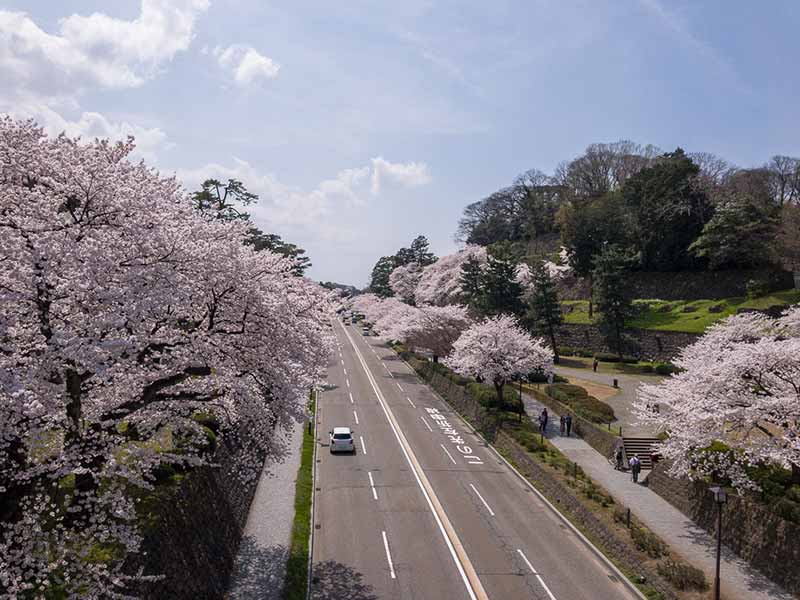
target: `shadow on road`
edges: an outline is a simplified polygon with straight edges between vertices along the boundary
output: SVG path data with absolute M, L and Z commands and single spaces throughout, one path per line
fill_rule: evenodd
M 378 596 L 374 594 L 372 587 L 362 582 L 363 575 L 346 565 L 333 561 L 327 561 L 314 564 L 311 591 L 311 600 L 340 600 L 344 599 L 353 600 L 378 600 Z
M 259 546 L 252 536 L 245 536 L 241 541 L 236 565 L 227 599 L 232 600 L 279 600 L 282 596 L 282 590 L 284 581 L 286 564 L 288 557 L 288 549 L 280 545 L 265 547 Z

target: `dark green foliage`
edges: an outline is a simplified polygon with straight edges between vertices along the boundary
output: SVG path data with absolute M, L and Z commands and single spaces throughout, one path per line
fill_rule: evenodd
M 645 270 L 670 271 L 699 267 L 698 261 L 689 251 L 689 247 L 700 234 L 713 213 L 712 205 L 703 188 L 694 181 L 700 169 L 679 147 L 675 152 L 665 154 L 661 158 L 628 179 L 621 190 L 621 198 L 633 219 L 633 231 L 636 249 L 639 254 L 641 268 Z
M 707 589 L 708 585 L 703 571 L 690 565 L 667 559 L 657 564 L 657 572 L 675 586 L 678 590 L 688 590 L 692 589 L 702 591 Z
M 282 255 L 293 260 L 294 263 L 291 269 L 292 273 L 297 276 L 303 276 L 306 270 L 311 266 L 311 262 L 307 255 L 305 250 L 292 243 L 286 242 L 278 234 L 266 234 L 256 227 L 251 227 L 248 232 L 248 237 L 245 243 L 252 246 L 254 250 L 258 251 L 267 250 L 274 253 Z
M 654 366 L 654 370 L 657 374 L 664 375 L 670 375 L 677 372 L 678 368 L 674 365 L 670 363 L 656 363 Z
M 250 215 L 241 208 L 257 202 L 259 196 L 248 191 L 242 182 L 234 179 L 229 179 L 227 183 L 223 183 L 215 179 L 208 179 L 201 185 L 201 190 L 190 195 L 193 208 L 207 218 L 228 221 L 242 221 L 250 223 Z M 294 262 L 290 272 L 297 276 L 302 276 L 311 265 L 310 259 L 305 255 L 305 250 L 295 245 L 284 241 L 277 234 L 266 234 L 253 225 L 249 228 L 245 244 L 251 246 L 257 251 L 267 250 L 291 258 Z
M 474 308 L 480 299 L 481 291 L 481 287 L 482 269 L 480 263 L 475 256 L 470 256 L 461 267 L 460 285 L 462 296 L 462 300 L 465 304 Z
M 617 363 L 621 362 L 623 363 L 634 364 L 638 362 L 638 360 L 636 357 L 623 355 L 621 356 L 617 354 L 605 353 L 600 352 L 593 355 L 598 361 L 604 362 Z
M 379 259 L 373 268 L 369 287 L 369 291 L 381 297 L 389 297 L 394 295 L 389 284 L 389 278 L 392 272 L 396 267 L 395 258 L 391 256 L 384 256 Z
M 595 423 L 612 423 L 615 419 L 615 415 L 612 407 L 592 396 L 582 387 L 576 385 L 561 383 L 549 385 L 545 388 L 545 393 L 554 399 L 569 407 L 575 414 Z
M 717 203 L 713 217 L 705 225 L 700 236 L 688 248 L 695 256 L 707 259 L 710 269 L 733 268 L 752 268 L 771 264 L 776 261 L 776 235 L 779 222 L 776 208 L 757 201 L 746 195 L 732 195 Z
M 769 285 L 764 280 L 752 279 L 746 282 L 746 296 L 751 299 L 767 295 L 769 292 Z
M 487 263 L 482 272 L 480 283 L 480 292 L 478 300 L 474 304 L 482 315 L 491 316 L 502 314 L 520 315 L 523 311 L 522 292 L 522 285 L 516 281 L 516 274 L 517 260 L 509 246 L 505 243 L 491 247 L 487 259 Z
M 432 264 L 437 260 L 436 256 L 431 252 L 429 250 L 429 242 L 425 236 L 417 236 L 412 242 L 410 247 L 411 259 L 409 262 L 415 262 L 422 267 Z
M 627 320 L 631 318 L 635 313 L 633 305 L 628 272 L 632 261 L 630 256 L 614 245 L 607 245 L 595 259 L 594 264 L 593 276 L 595 296 L 598 309 L 600 313 L 598 324 L 622 360 L 624 347 L 623 331 Z
M 525 323 L 533 330 L 543 335 L 547 336 L 554 350 L 556 363 L 558 359 L 558 349 L 555 334 L 558 327 L 563 321 L 556 285 L 542 261 L 535 261 L 531 267 L 533 291 L 529 300 L 525 317 Z
M 638 548 L 652 558 L 659 558 L 663 556 L 667 556 L 669 552 L 668 546 L 656 535 L 649 531 L 639 526 L 632 523 L 630 530 L 630 534 L 632 539 Z

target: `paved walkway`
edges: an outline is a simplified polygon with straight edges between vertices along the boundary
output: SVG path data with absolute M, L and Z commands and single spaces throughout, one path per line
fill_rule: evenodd
M 282 462 L 272 462 L 265 466 L 254 497 L 237 557 L 229 593 L 226 597 L 231 600 L 279 600 L 282 596 L 286 565 L 294 516 L 295 484 L 300 463 L 301 443 L 304 425 L 297 422 L 286 438 L 288 454 Z
M 550 417 L 546 437 L 567 457 L 578 464 L 591 479 L 606 489 L 619 503 L 631 508 L 632 512 L 650 529 L 665 541 L 688 562 L 704 571 L 709 584 L 713 586 L 715 567 L 716 543 L 713 538 L 665 500 L 645 486 L 634 484 L 627 473 L 615 471 L 607 460 L 580 438 L 566 438 L 560 436 L 558 430 L 559 416 L 548 409 Z M 783 590 L 751 567 L 742 559 L 724 548 L 721 569 L 721 595 L 728 600 L 796 600 L 795 596 Z M 544 407 L 532 397 L 523 394 L 527 412 L 534 420 Z
M 611 427 L 622 426 L 624 436 L 633 437 L 654 437 L 652 431 L 636 424 L 636 417 L 633 413 L 632 405 L 636 398 L 637 390 L 642 383 L 651 383 L 656 384 L 664 378 L 657 375 L 644 375 L 617 373 L 593 372 L 590 367 L 585 369 L 557 366 L 556 370 L 557 374 L 570 378 L 578 378 L 612 387 L 614 378 L 618 380 L 618 393 L 603 400 L 613 408 L 617 420 Z

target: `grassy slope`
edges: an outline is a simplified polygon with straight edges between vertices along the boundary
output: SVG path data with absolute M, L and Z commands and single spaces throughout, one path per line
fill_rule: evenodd
M 800 290 L 788 290 L 753 299 L 738 297 L 716 300 L 674 301 L 650 300 L 635 300 L 635 304 L 642 306 L 640 314 L 629 322 L 629 326 L 647 329 L 701 333 L 709 326 L 718 321 L 735 313 L 740 308 L 756 308 L 763 309 L 778 305 L 800 303 Z M 562 304 L 572 306 L 572 312 L 565 314 L 564 319 L 566 323 L 588 324 L 592 322 L 588 315 L 588 301 L 564 301 Z M 715 307 L 720 312 L 709 312 L 710 307 Z M 688 306 L 692 312 L 684 312 Z
M 313 487 L 313 455 L 315 439 L 314 425 L 309 433 L 308 428 L 304 428 L 301 456 L 301 462 L 296 482 L 295 511 L 289 557 L 287 563 L 283 597 L 287 600 L 305 600 L 307 593 L 308 563 L 309 551 L 309 539 L 311 523 L 311 498 Z M 310 406 L 310 413 L 314 415 L 314 402 Z

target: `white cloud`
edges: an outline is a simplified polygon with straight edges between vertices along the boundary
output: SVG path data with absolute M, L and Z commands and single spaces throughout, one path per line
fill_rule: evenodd
M 180 169 L 175 173 L 189 191 L 197 189 L 206 178 L 226 180 L 230 178 L 241 180 L 250 191 L 260 195 L 258 204 L 248 208 L 256 221 L 268 229 L 280 231 L 288 227 L 310 231 L 326 239 L 339 241 L 352 238 L 354 234 L 349 225 L 338 223 L 336 218 L 342 210 L 361 206 L 366 203 L 367 185 L 371 181 L 372 194 L 379 193 L 382 178 L 407 187 L 422 185 L 430 181 L 427 166 L 421 163 L 391 163 L 382 158 L 371 159 L 370 165 L 339 171 L 335 177 L 321 181 L 313 190 L 307 191 L 282 183 L 273 174 L 262 174 L 247 161 L 235 158 L 232 167 L 213 163 L 197 169 Z
M 16 87 L 43 97 L 55 98 L 74 95 L 87 86 L 98 86 L 106 88 L 125 88 L 138 86 L 157 73 L 161 65 L 190 46 L 196 16 L 208 9 L 209 0 L 142 0 L 140 15 L 131 22 L 95 12 L 88 16 L 74 14 L 61 20 L 57 34 L 46 33 L 26 13 L 0 10 L 0 77 L 15 82 Z
M 235 81 L 238 85 L 245 86 L 249 85 L 259 78 L 270 79 L 277 77 L 280 65 L 251 47 L 237 44 L 224 48 L 217 46 L 211 51 L 219 64 L 231 72 Z
M 407 163 L 392 163 L 380 157 L 372 158 L 372 194 L 379 194 L 382 186 L 384 182 L 396 183 L 404 187 L 415 187 L 427 184 L 432 180 L 426 164 L 413 162 Z

